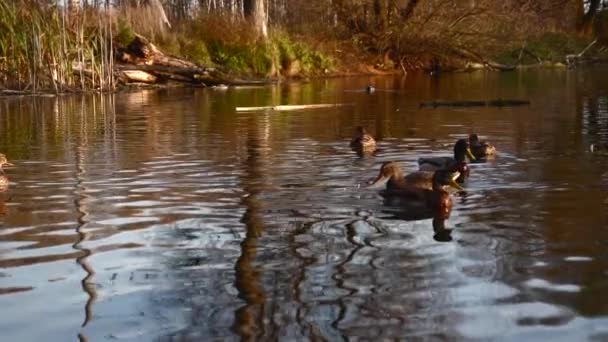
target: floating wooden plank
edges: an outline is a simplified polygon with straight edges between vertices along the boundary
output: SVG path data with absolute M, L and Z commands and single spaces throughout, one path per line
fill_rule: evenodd
M 517 106 L 530 105 L 530 100 L 510 100 L 496 99 L 498 100 L 480 101 L 438 101 L 424 102 L 420 103 L 420 108 L 430 107 L 434 108 L 439 107 L 472 107 L 489 106 L 494 107 Z
M 350 105 L 348 104 L 312 104 L 310 105 L 280 105 L 272 106 L 250 107 L 236 107 L 236 112 L 259 111 L 264 111 L 268 110 L 273 111 L 288 111 L 310 109 L 336 107 Z

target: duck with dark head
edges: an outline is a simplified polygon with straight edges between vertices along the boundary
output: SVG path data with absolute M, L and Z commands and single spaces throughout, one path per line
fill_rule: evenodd
M 365 128 L 361 126 L 357 126 L 355 130 L 355 134 L 350 143 L 351 148 L 358 151 L 367 152 L 372 152 L 376 150 L 376 141 L 371 134 L 369 134 Z
M 422 171 L 430 171 L 441 170 L 458 171 L 460 175 L 457 180 L 459 182 L 463 182 L 469 175 L 470 171 L 466 161 L 467 156 L 472 161 L 476 160 L 471 151 L 467 140 L 463 139 L 456 140 L 453 151 L 454 151 L 454 157 L 422 157 L 418 159 L 419 169 Z
M 8 189 L 9 183 L 8 177 L 5 174 L 4 169 L 3 171 L 3 166 L 13 166 L 13 164 L 9 163 L 5 155 L 1 153 L 0 154 L 0 191 L 5 191 Z
M 480 159 L 485 159 L 489 157 L 492 157 L 496 155 L 496 148 L 487 141 L 480 141 L 477 134 L 469 134 L 469 144 L 471 151 L 475 158 Z

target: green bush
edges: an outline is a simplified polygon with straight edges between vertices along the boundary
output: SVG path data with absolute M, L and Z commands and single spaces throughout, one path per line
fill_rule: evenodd
M 121 44 L 125 46 L 127 46 L 135 37 L 131 27 L 130 27 L 129 23 L 122 19 L 118 19 L 118 26 L 116 36 L 116 40 Z
M 197 64 L 202 65 L 208 65 L 212 64 L 211 56 L 206 45 L 204 41 L 200 40 L 195 40 L 191 41 L 183 39 L 180 40 L 180 45 L 182 53 L 186 58 Z
M 295 53 L 296 57 L 301 63 L 303 71 L 306 73 L 323 72 L 332 68 L 333 62 L 330 58 L 324 55 L 317 51 L 312 50 L 307 46 L 303 44 L 295 44 Z

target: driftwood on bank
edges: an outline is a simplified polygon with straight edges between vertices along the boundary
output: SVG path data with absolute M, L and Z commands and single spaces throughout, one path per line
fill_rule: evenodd
M 150 73 L 144 71 L 138 70 L 124 70 L 123 72 L 126 77 L 130 80 L 136 82 L 151 83 L 155 83 L 157 79 L 157 77 Z
M 503 64 L 489 59 L 478 54 L 472 51 L 468 50 L 464 48 L 455 48 L 454 51 L 456 54 L 466 58 L 470 60 L 484 68 L 490 68 L 495 70 L 506 71 L 510 71 L 515 70 L 516 66 L 514 65 Z
M 266 81 L 250 81 L 231 78 L 215 68 L 200 66 L 192 62 L 171 56 L 166 55 L 144 37 L 137 35 L 127 47 L 117 49 L 116 54 L 117 62 L 114 67 L 115 73 L 122 82 L 127 83 L 146 83 L 150 84 L 174 82 L 194 85 L 207 86 L 211 86 L 223 84 L 228 85 L 257 85 L 266 84 Z
M 495 99 L 497 100 L 479 101 L 434 101 L 424 102 L 420 103 L 419 108 L 426 108 L 433 107 L 431 108 L 444 107 L 484 107 L 482 106 L 498 107 L 521 106 L 530 104 L 530 100 L 511 100 Z

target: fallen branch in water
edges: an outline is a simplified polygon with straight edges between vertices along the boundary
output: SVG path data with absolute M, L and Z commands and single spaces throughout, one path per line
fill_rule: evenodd
M 434 108 L 439 107 L 475 107 L 488 106 L 495 107 L 516 106 L 529 105 L 531 101 L 527 100 L 508 100 L 496 99 L 498 100 L 480 101 L 436 101 L 424 102 L 420 103 L 419 108 L 423 108 L 430 107 Z
M 581 60 L 586 52 L 594 45 L 595 45 L 598 40 L 599 39 L 595 39 L 583 49 L 580 53 L 576 54 L 572 54 L 566 55 L 566 63 L 570 68 L 574 67 L 575 64 Z
M 280 105 L 272 106 L 250 107 L 236 107 L 236 112 L 259 111 L 263 111 L 267 110 L 276 111 L 287 111 L 296 110 L 311 109 L 324 108 L 344 106 L 351 105 L 349 104 L 312 104 L 310 105 Z

